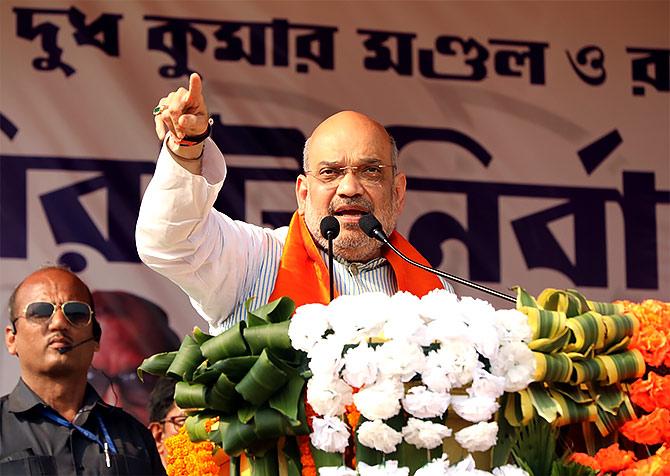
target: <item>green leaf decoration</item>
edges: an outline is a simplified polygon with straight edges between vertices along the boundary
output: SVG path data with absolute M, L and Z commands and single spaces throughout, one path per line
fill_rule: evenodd
M 191 441 L 195 442 L 200 441 L 208 440 L 209 434 L 206 430 L 206 424 L 208 420 L 216 416 L 212 413 L 208 412 L 203 412 L 188 416 L 185 422 L 185 427 Z
M 578 464 L 574 462 L 570 463 L 558 460 L 553 462 L 552 467 L 551 476 L 596 476 L 598 472 L 589 467 Z
M 239 455 L 242 451 L 258 441 L 253 425 L 240 422 L 239 419 L 235 418 L 230 423 L 222 439 L 222 445 L 224 450 L 228 455 L 235 456 Z
M 250 346 L 252 355 L 259 355 L 265 349 L 281 349 L 285 350 L 292 349 L 290 339 L 288 336 L 288 330 L 290 321 L 286 321 L 279 323 L 260 326 L 248 327 L 244 330 L 244 338 Z
M 204 359 L 203 355 L 201 354 L 200 347 L 192 337 L 187 335 L 184 339 L 172 363 L 166 373 L 169 376 L 178 380 L 190 381 L 195 370 Z
M 213 336 L 208 334 L 204 332 L 198 327 L 196 326 L 193 331 L 192 336 L 198 345 L 202 345 L 205 342 L 213 337 Z
M 552 463 L 556 458 L 556 443 L 558 435 L 558 430 L 542 418 L 536 417 L 529 424 L 518 429 L 516 440 L 512 448 L 512 454 L 517 464 L 528 471 L 535 476 L 542 476 L 551 474 Z
M 256 310 L 248 312 L 248 317 L 256 317 L 267 323 L 279 323 L 288 320 L 295 310 L 295 304 L 289 297 L 282 297 L 278 299 L 256 309 Z
M 184 409 L 197 408 L 203 408 L 207 406 L 207 387 L 202 384 L 190 384 L 187 382 L 177 382 L 175 389 L 175 402 L 179 407 Z
M 318 469 L 323 467 L 336 466 L 344 466 L 344 455 L 340 453 L 332 453 L 326 452 L 315 447 L 310 443 L 310 448 L 311 452 L 315 465 L 318 475 Z M 362 461 L 358 457 L 358 452 L 357 455 L 357 461 Z
M 264 350 L 255 364 L 244 377 L 235 387 L 236 391 L 241 394 L 246 401 L 258 406 L 266 401 L 280 388 L 288 381 L 288 377 L 286 373 L 279 368 L 276 363 L 272 361 L 267 351 Z
M 222 373 L 219 376 L 216 382 L 212 387 L 208 395 L 208 406 L 213 409 L 227 413 L 233 413 L 240 402 L 239 394 L 235 390 L 235 384 L 229 380 L 227 376 Z
M 236 323 L 236 325 L 228 329 L 221 334 L 208 340 L 202 344 L 201 349 L 203 355 L 207 358 L 211 364 L 225 358 L 246 355 L 248 351 L 247 346 L 242 336 L 243 329 L 246 327 L 245 321 Z
M 168 352 L 156 354 L 145 359 L 144 360 L 137 370 L 138 377 L 143 381 L 143 373 L 145 372 L 153 375 L 162 376 L 166 375 L 168 369 L 174 360 L 177 354 L 177 350 L 176 351 Z
M 242 405 L 237 408 L 237 417 L 239 421 L 246 424 L 250 422 L 254 417 L 257 411 L 257 407 L 248 404 L 246 405 Z
M 263 440 L 268 439 L 274 439 L 287 434 L 291 434 L 291 425 L 287 418 L 279 412 L 270 408 L 262 408 L 257 411 L 254 419 L 256 432 L 259 438 Z
M 221 372 L 226 374 L 229 379 L 234 382 L 239 382 L 245 376 L 258 360 L 259 356 L 255 356 L 247 355 L 248 356 L 232 357 L 221 361 L 220 368 Z
M 516 286 L 511 288 L 517 292 L 517 296 L 516 305 L 518 309 L 522 307 L 538 308 L 539 307 L 535 299 L 521 287 Z
M 269 406 L 278 411 L 291 421 L 293 422 L 293 426 L 300 424 L 298 417 L 299 410 L 302 398 L 302 391 L 306 383 L 304 379 L 298 375 L 293 375 L 285 386 L 273 395 L 269 400 Z
M 594 422 L 604 437 L 635 414 L 623 386 L 614 384 L 642 376 L 646 369 L 641 353 L 636 350 L 627 350 L 628 343 L 640 325 L 636 318 L 622 313 L 624 308 L 620 305 L 589 301 L 576 290 L 546 289 L 535 299 L 522 289 L 517 287 L 517 309 L 527 315 L 533 338 L 529 344 L 536 361 L 535 383 L 527 389 L 507 398 L 503 414 L 511 426 L 518 426 L 527 423 L 536 415 L 558 426 L 578 422 Z M 600 396 L 599 389 L 605 392 Z

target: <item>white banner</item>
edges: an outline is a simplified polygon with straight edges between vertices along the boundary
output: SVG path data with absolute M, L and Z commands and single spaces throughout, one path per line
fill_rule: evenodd
M 666 2 L 173 2 L 26 2 L 8 0 L 1 3 L 1 94 L 0 220 L 1 298 L 5 303 L 16 283 L 45 262 L 68 264 L 95 291 L 123 291 L 161 306 L 178 337 L 203 324 L 178 288 L 140 264 L 135 253 L 133 234 L 141 194 L 152 173 L 158 146 L 150 113 L 159 98 L 187 82 L 190 71 L 201 73 L 210 112 L 215 116 L 214 137 L 228 158 L 230 176 L 216 206 L 233 217 L 274 226 L 284 223 L 295 208 L 294 185 L 304 140 L 321 119 L 339 110 L 352 109 L 370 114 L 388 127 L 400 146 L 400 164 L 409 177 L 407 205 L 398 227 L 435 266 L 501 290 L 520 284 L 534 294 L 547 287 L 578 288 L 594 300 L 670 298 L 670 4 Z M 17 361 L 3 350 L 1 393 L 10 391 L 18 375 Z M 107 372 L 114 375 L 129 374 L 141 359 L 137 354 Z M 461 294 L 480 295 L 457 286 Z

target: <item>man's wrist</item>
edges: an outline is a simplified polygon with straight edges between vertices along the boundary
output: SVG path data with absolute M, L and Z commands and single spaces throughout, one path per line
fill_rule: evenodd
M 172 153 L 177 157 L 184 160 L 197 160 L 201 158 L 204 148 L 204 142 L 192 145 L 186 146 L 182 145 L 170 134 L 167 141 L 167 146 Z

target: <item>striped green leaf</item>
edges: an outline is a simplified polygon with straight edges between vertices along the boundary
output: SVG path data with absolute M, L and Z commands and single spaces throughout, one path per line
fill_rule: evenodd
M 200 347 L 197 343 L 191 336 L 187 335 L 182 342 L 177 354 L 166 373 L 169 376 L 178 380 L 190 381 L 195 370 L 202 362 L 204 358 L 200 351 Z

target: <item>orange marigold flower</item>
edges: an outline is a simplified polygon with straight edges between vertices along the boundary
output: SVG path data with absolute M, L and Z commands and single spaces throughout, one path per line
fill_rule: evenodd
M 661 443 L 670 443 L 670 410 L 663 408 L 656 408 L 653 412 L 638 419 L 626 422 L 620 429 L 621 433 L 630 440 L 639 443 L 651 445 Z
M 665 408 L 670 408 L 670 376 L 660 376 L 650 370 L 646 380 L 640 379 L 634 382 L 631 386 L 629 391 L 632 401 L 646 411 L 651 413 L 656 407 Z
M 361 415 L 354 403 L 346 406 L 346 415 L 347 421 L 353 433 L 357 426 Z
M 619 476 L 670 476 L 670 451 L 667 446 L 663 445 L 655 454 L 648 458 L 639 461 L 633 464 L 627 469 L 619 473 Z
M 168 438 L 165 443 L 167 450 L 167 472 L 168 476 L 187 476 L 191 475 L 208 476 L 214 476 L 219 474 L 221 467 L 219 463 L 220 459 L 214 456 L 216 452 L 221 450 L 214 445 L 211 441 L 191 442 L 185 427 L 182 427 L 177 434 Z
M 640 325 L 638 331 L 634 334 L 628 349 L 638 349 L 642 354 L 646 363 L 651 366 L 656 367 L 663 364 L 670 365 L 670 303 L 654 300 L 646 300 L 639 304 L 628 301 L 618 301 L 617 303 L 623 305 L 626 313 L 634 315 L 638 320 Z
M 573 453 L 569 458 L 568 462 L 574 462 L 583 466 L 586 466 L 598 471 L 600 470 L 600 465 L 595 458 L 584 453 Z
M 620 449 L 618 443 L 615 443 L 606 448 L 602 448 L 596 453 L 595 458 L 599 464 L 601 473 L 604 473 L 614 471 L 620 471 L 627 468 L 637 460 L 633 452 Z

